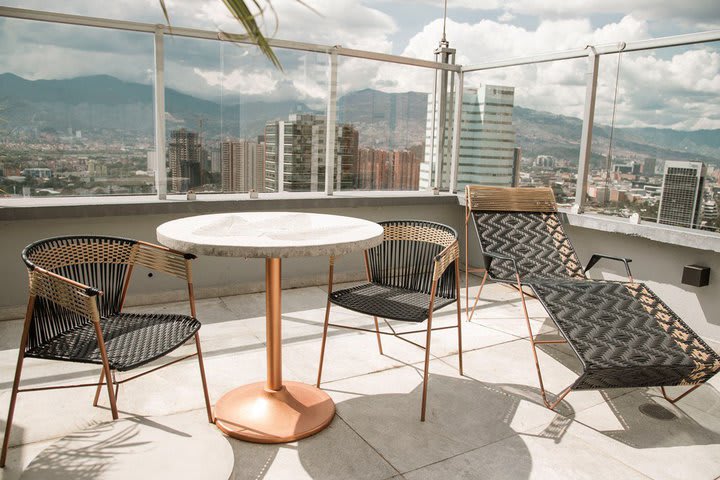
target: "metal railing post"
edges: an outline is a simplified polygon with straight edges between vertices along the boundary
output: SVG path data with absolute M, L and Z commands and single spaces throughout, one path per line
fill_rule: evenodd
M 335 176 L 334 173 L 335 160 L 338 156 L 335 153 L 336 125 L 337 84 L 337 52 L 334 50 L 329 53 L 329 69 L 328 100 L 326 112 L 326 127 L 325 150 L 325 193 L 329 196 L 333 195 L 334 184 L 333 184 Z M 342 165 L 338 165 L 338 175 L 342 175 Z
M 578 163 L 578 168 L 576 188 L 575 203 L 572 210 L 577 213 L 583 213 L 585 204 L 588 181 L 589 164 L 591 156 L 592 130 L 593 126 L 597 85 L 599 62 L 599 56 L 593 47 L 589 47 L 587 79 L 581 141 Z
M 449 191 L 451 193 L 455 193 L 457 189 L 457 179 L 459 163 L 459 148 L 461 136 L 462 107 L 463 95 L 463 89 L 464 75 L 462 71 L 458 73 L 457 89 L 455 97 L 455 106 L 453 132 L 454 132 L 452 146 L 452 158 L 450 178 Z
M 158 199 L 162 200 L 166 199 L 167 193 L 166 154 L 165 141 L 166 137 L 165 128 L 165 105 L 164 62 L 164 29 L 163 25 L 157 25 L 154 34 L 154 94 L 155 138 L 155 153 L 156 159 L 155 184 Z

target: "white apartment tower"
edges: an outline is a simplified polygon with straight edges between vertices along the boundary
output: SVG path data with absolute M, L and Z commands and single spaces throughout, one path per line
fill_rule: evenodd
M 222 190 L 226 192 L 247 192 L 251 189 L 256 189 L 260 172 L 257 171 L 258 164 L 257 159 L 257 154 L 258 146 L 255 142 L 244 140 L 238 141 L 226 141 L 222 143 L 221 148 L 222 170 L 221 174 L 222 182 Z
M 700 222 L 701 207 L 703 196 L 703 186 L 706 167 L 702 162 L 672 161 L 665 161 L 664 172 L 658 216 L 658 223 L 689 228 L 696 228 Z
M 462 191 L 467 184 L 476 184 L 498 186 L 513 186 L 515 151 L 515 131 L 512 121 L 512 115 L 514 103 L 514 87 L 494 85 L 482 85 L 478 88 L 467 88 L 463 90 L 463 99 L 457 179 L 457 190 Z M 430 97 L 428 111 L 428 118 L 425 151 L 425 158 L 420 171 L 420 189 L 426 189 L 432 187 L 434 166 L 430 161 L 437 155 L 438 145 L 438 121 L 432 122 L 433 101 Z M 443 144 L 444 150 L 442 171 L 443 175 L 442 189 L 448 187 L 452 160 L 451 156 L 453 131 L 447 127 Z M 446 125 L 452 125 L 452 109 L 449 109 Z M 453 104 L 449 99 L 448 104 Z

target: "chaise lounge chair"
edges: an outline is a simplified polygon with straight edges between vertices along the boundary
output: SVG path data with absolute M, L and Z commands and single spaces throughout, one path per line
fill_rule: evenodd
M 572 390 L 661 386 L 663 395 L 669 402 L 675 403 L 711 378 L 720 368 L 720 357 L 654 293 L 644 284 L 633 281 L 628 259 L 594 254 L 584 269 L 573 247 L 565 234 L 559 218 L 552 190 L 548 188 L 510 188 L 466 186 L 466 276 L 468 271 L 467 242 L 469 223 L 474 223 L 484 261 L 484 268 L 473 270 L 484 272 L 479 292 L 467 317 L 471 319 L 487 278 L 516 287 L 520 295 L 538 375 L 543 403 L 552 410 Z M 578 379 L 560 393 L 552 403 L 547 398 L 536 350 L 538 344 L 565 343 L 569 345 L 582 364 L 582 372 Z M 542 304 L 562 335 L 563 340 L 536 340 L 532 331 L 525 302 L 526 293 L 522 287 L 530 290 Z M 588 279 L 585 274 L 602 258 L 622 262 L 628 277 L 626 282 Z M 674 399 L 668 397 L 664 386 L 687 385 L 689 389 Z

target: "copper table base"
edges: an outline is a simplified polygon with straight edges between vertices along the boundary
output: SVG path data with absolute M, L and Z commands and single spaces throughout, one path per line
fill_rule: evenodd
M 281 258 L 266 258 L 266 330 L 267 380 L 235 388 L 222 396 L 215 406 L 215 425 L 226 434 L 238 439 L 259 443 L 280 443 L 291 442 L 317 433 L 329 425 L 334 417 L 335 411 L 334 401 L 324 392 L 314 386 L 296 382 L 283 381 L 282 376 L 281 295 Z
M 239 439 L 259 443 L 280 443 L 291 442 L 314 434 L 322 430 L 332 422 L 335 412 L 335 405 L 329 396 L 321 390 L 313 386 L 297 382 L 285 382 L 279 391 L 267 390 L 265 382 L 261 382 L 238 387 L 223 395 L 217 403 L 215 408 L 216 426 L 227 435 Z

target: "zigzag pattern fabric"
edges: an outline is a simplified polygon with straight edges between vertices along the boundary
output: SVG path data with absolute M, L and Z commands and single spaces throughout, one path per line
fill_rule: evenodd
M 584 372 L 574 385 L 574 389 L 687 385 L 704 381 L 720 369 L 720 358 L 685 325 L 679 317 L 660 301 L 658 297 L 644 285 L 615 282 L 566 280 L 531 284 L 532 288 L 584 365 Z M 657 305 L 661 305 L 666 328 L 660 328 Z M 643 300 L 636 296 L 636 291 L 642 292 Z
M 690 385 L 705 382 L 720 370 L 720 357 L 644 284 L 588 280 L 556 213 L 472 211 L 482 252 L 515 259 L 523 285 L 530 286 L 583 364 L 583 372 L 573 385 L 572 389 Z M 488 273 L 493 280 L 509 283 L 517 283 L 512 262 L 495 259 L 491 261 Z
M 578 258 L 555 213 L 507 212 L 489 212 L 479 211 L 473 213 L 476 228 L 483 251 L 515 259 L 519 271 L 524 282 L 540 281 L 550 279 L 585 278 Z M 493 260 L 489 272 L 490 277 L 495 280 L 516 282 L 513 265 L 509 261 Z

